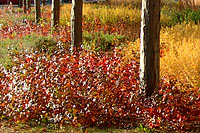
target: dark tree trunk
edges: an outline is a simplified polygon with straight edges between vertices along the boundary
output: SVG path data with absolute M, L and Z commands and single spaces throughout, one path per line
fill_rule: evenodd
M 42 0 L 42 5 L 45 6 L 46 4 L 46 0 Z
M 28 0 L 28 9 L 30 13 L 31 10 L 31 0 Z
M 23 6 L 23 0 L 19 0 L 18 3 L 18 5 L 21 9 Z
M 40 0 L 36 0 L 34 1 L 35 11 L 35 23 L 39 23 L 41 17 L 41 13 Z
M 28 4 L 26 2 L 28 1 L 24 0 L 23 3 L 23 12 L 26 13 L 27 12 L 27 8 L 26 4 Z
M 71 50 L 72 52 L 74 47 L 79 48 L 82 43 L 82 11 L 83 5 L 82 0 L 72 0 L 72 4 L 71 17 Z
M 52 0 L 52 16 L 51 20 L 52 18 L 51 23 L 51 27 L 52 29 L 56 29 L 57 28 L 59 24 L 60 14 L 60 0 Z
M 140 80 L 141 90 L 145 91 L 146 96 L 151 96 L 156 88 L 157 88 L 159 83 L 160 63 L 160 46 L 159 48 L 160 42 L 160 0 L 142 0 L 142 14 L 141 33 L 141 38 L 140 57 Z

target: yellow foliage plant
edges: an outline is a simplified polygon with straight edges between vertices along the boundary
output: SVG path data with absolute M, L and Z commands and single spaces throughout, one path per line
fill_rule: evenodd
M 200 56 L 199 58 L 200 52 L 200 25 L 196 25 L 192 23 L 187 23 L 189 24 L 183 23 L 185 24 L 179 24 L 171 28 L 170 27 L 162 28 L 160 34 L 160 40 L 161 54 L 162 56 L 160 60 L 161 76 L 162 77 L 172 78 L 177 79 L 183 84 L 185 85 L 189 85 L 195 87 L 200 87 Z M 136 53 L 137 60 L 139 59 L 140 39 L 139 39 L 134 42 L 129 44 L 124 48 L 123 53 L 124 57 L 124 61 L 128 61 L 132 58 L 136 57 L 132 55 Z
M 115 24 L 119 22 L 125 22 L 131 24 L 137 23 L 141 21 L 140 17 L 141 12 L 140 10 L 135 8 L 131 8 L 130 6 L 125 6 L 123 5 L 111 7 L 105 5 L 99 4 L 100 5 L 90 4 L 83 4 L 83 19 L 87 22 L 94 22 L 95 17 L 96 18 L 100 19 L 101 23 L 104 24 L 108 23 Z M 60 21 L 61 25 L 66 25 L 67 22 L 67 25 L 70 21 L 71 4 L 65 4 L 61 7 L 60 16 Z
M 188 23 L 190 24 L 179 24 L 172 28 L 166 28 L 161 30 L 161 42 L 165 47 L 166 51 L 165 55 L 161 58 L 161 75 L 163 76 L 167 75 L 175 77 L 175 78 L 180 80 L 182 83 L 191 85 L 195 87 L 200 87 L 200 57 L 199 59 L 200 51 L 200 25 L 195 25 L 192 23 Z

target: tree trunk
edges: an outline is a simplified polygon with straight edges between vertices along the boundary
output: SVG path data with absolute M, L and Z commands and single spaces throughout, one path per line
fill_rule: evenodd
M 35 23 L 39 23 L 41 17 L 41 13 L 40 0 L 36 0 L 34 1 L 35 11 Z
M 26 13 L 27 9 L 26 3 L 27 5 L 26 0 L 24 0 L 23 3 L 23 12 Z
M 140 56 L 140 86 L 143 93 L 147 96 L 151 96 L 156 88 L 157 88 L 159 83 L 160 65 L 160 16 L 160 0 L 142 0 L 142 13 L 141 32 L 141 37 Z
M 51 26 L 52 30 L 58 27 L 59 23 L 60 15 L 60 0 L 52 0 L 52 16 L 51 20 L 52 18 L 51 22 Z
M 111 0 L 106 0 L 106 3 L 109 5 L 111 5 Z
M 72 0 L 71 18 L 71 52 L 73 52 L 73 48 L 76 47 L 76 48 L 80 47 L 80 46 L 82 43 L 82 11 L 83 5 L 82 0 Z
M 28 9 L 30 13 L 31 10 L 31 0 L 28 0 Z
M 21 9 L 23 6 L 23 0 L 19 0 L 18 5 Z
M 42 5 L 45 6 L 46 4 L 46 0 L 42 0 Z

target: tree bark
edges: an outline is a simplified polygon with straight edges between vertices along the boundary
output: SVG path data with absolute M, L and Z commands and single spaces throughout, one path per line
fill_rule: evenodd
M 31 10 L 31 0 L 28 0 L 28 9 L 30 13 Z
M 59 24 L 60 14 L 60 0 L 52 0 L 52 14 L 51 23 L 51 27 L 52 29 L 56 29 L 57 28 Z
M 107 4 L 111 5 L 109 4 L 111 4 L 111 0 L 106 0 Z
M 36 0 L 34 1 L 35 11 L 35 23 L 39 23 L 41 16 L 41 11 L 40 0 Z
M 45 6 L 46 4 L 46 0 L 42 0 L 42 5 Z
M 18 5 L 21 9 L 23 6 L 23 0 L 19 0 L 18 3 Z
M 71 52 L 73 52 L 73 48 L 75 47 L 77 48 L 81 46 L 82 42 L 82 11 L 83 5 L 82 0 L 72 0 L 71 18 Z
M 27 8 L 26 3 L 27 5 L 26 0 L 24 0 L 23 3 L 23 12 L 26 13 L 27 12 Z
M 142 13 L 141 32 L 141 37 L 140 56 L 140 86 L 142 91 L 147 97 L 152 95 L 154 91 L 158 86 L 159 82 L 160 66 L 160 17 L 160 0 L 142 0 Z

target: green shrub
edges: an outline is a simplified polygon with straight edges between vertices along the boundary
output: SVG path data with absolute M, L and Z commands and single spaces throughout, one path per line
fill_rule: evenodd
M 173 26 L 179 23 L 179 24 L 184 22 L 188 23 L 190 22 L 194 22 L 195 24 L 199 23 L 200 17 L 200 10 L 196 10 L 196 11 L 189 8 L 182 11 L 176 10 L 177 9 L 172 9 L 167 6 L 164 6 L 161 11 L 161 25 L 165 27 L 168 26 Z
M 36 48 L 40 51 L 38 52 L 50 52 L 50 53 L 54 51 L 57 43 L 56 41 L 49 37 L 40 37 L 35 40 L 35 44 Z
M 106 33 L 106 34 L 102 32 L 88 33 L 90 32 L 85 32 L 83 33 L 83 37 L 84 41 L 83 39 L 84 48 L 93 50 L 97 51 L 101 50 L 105 51 L 108 50 L 112 50 L 110 49 L 116 46 L 122 45 L 125 39 L 126 38 L 122 35 L 116 34 L 110 34 Z
M 57 43 L 51 36 L 44 36 L 33 34 L 28 35 L 23 37 L 22 38 L 23 47 L 26 49 L 36 49 L 40 52 L 46 52 L 50 53 L 53 52 L 53 49 L 54 51 Z
M 175 11 L 176 13 L 176 10 L 174 10 L 168 7 L 169 6 L 164 6 L 161 10 L 161 21 L 160 19 L 161 23 L 161 26 L 167 27 L 165 26 L 171 26 L 175 24 L 173 21 L 172 17 Z
M 191 9 L 187 9 L 182 12 L 176 12 L 173 14 L 172 21 L 176 23 L 181 23 L 185 21 L 186 22 L 191 22 L 192 21 L 196 23 L 197 24 L 199 22 L 200 18 L 200 11 L 194 11 Z

